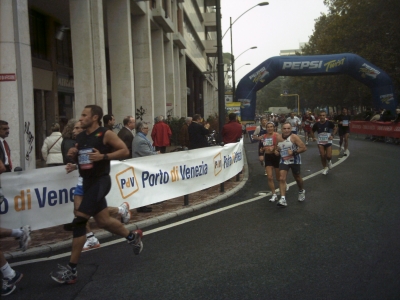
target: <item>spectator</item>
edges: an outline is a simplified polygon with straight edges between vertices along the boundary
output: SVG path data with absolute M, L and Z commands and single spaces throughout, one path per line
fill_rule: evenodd
M 115 123 L 115 119 L 113 115 L 111 114 L 106 114 L 108 115 L 104 115 L 103 118 L 104 127 L 105 127 L 112 131 L 114 128 Z
M 160 153 L 165 153 L 166 151 L 166 147 L 170 145 L 170 139 L 172 135 L 172 133 L 170 127 L 164 121 L 163 122 L 164 118 L 162 115 L 158 116 L 156 120 L 157 120 L 156 124 L 154 125 L 151 133 L 151 137 L 156 151 L 160 151 Z
M 182 126 L 180 131 L 179 138 L 180 144 L 185 150 L 190 149 L 190 142 L 188 129 L 190 125 L 192 122 L 192 117 L 187 117 L 185 118 L 185 122 Z
M 223 126 L 222 131 L 222 135 L 223 141 L 225 144 L 238 142 L 242 136 L 242 129 L 241 125 L 237 122 L 237 115 L 234 113 L 230 113 L 229 116 L 229 122 Z
M 135 118 L 132 116 L 127 116 L 123 119 L 123 123 L 124 127 L 118 132 L 118 136 L 126 145 L 130 153 L 129 158 L 133 157 L 132 156 L 132 142 L 134 138 L 134 136 L 132 131 L 135 127 L 136 121 L 135 123 Z
M 155 151 L 152 145 L 150 140 L 147 138 L 148 130 L 149 130 L 148 125 L 147 125 L 142 122 L 137 122 L 136 125 L 136 133 L 137 133 L 134 139 L 133 138 L 132 149 L 132 157 L 134 158 L 147 156 L 159 154 L 160 152 L 159 151 Z M 153 207 L 145 206 L 137 208 L 137 212 L 151 212 Z
M 210 133 L 209 129 L 210 125 L 211 124 L 207 123 L 203 126 L 202 122 L 202 118 L 200 114 L 195 114 L 192 119 L 192 123 L 189 125 L 188 129 L 190 144 L 190 149 L 196 149 L 206 147 L 208 146 L 207 138 L 206 136 Z
M 5 170 L 5 172 L 11 172 L 12 170 L 12 163 L 10 151 L 10 148 L 8 144 L 5 140 L 9 135 L 9 131 L 10 129 L 8 125 L 8 122 L 1 120 L 0 121 L 0 160 L 4 166 Z
M 48 167 L 55 166 L 63 165 L 63 158 L 61 150 L 61 145 L 63 140 L 62 135 L 60 131 L 60 127 L 58 123 L 53 123 L 51 130 L 52 131 L 51 135 L 46 138 L 43 145 L 41 150 L 44 161 L 45 160 Z
M 63 139 L 61 145 L 61 150 L 63 158 L 63 164 L 72 163 L 74 162 L 67 156 L 67 154 L 69 149 L 73 147 L 75 147 L 75 139 L 73 131 L 76 123 L 79 122 L 75 119 L 70 119 L 64 129 L 62 133 L 62 137 Z

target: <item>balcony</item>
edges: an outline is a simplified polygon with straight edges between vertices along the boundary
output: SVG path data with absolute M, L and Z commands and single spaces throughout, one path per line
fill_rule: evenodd
M 146 11 L 146 5 L 148 5 L 147 2 L 143 1 L 138 2 L 133 0 L 130 1 L 131 7 L 131 14 L 135 16 L 140 15 L 145 15 Z
M 202 14 L 204 21 L 204 25 L 208 31 L 212 31 L 213 32 L 217 31 L 216 20 L 216 13 L 204 13 Z
M 186 42 L 181 34 L 181 33 L 177 32 L 179 33 L 173 33 L 173 41 L 176 46 L 178 46 L 179 49 L 186 49 Z
M 152 9 L 152 13 L 154 21 L 165 31 L 163 32 L 172 33 L 174 32 L 174 27 L 173 23 L 171 19 L 163 8 L 160 0 L 157 0 L 156 5 L 156 7 Z
M 205 49 L 206 55 L 210 57 L 217 57 L 217 41 L 215 40 L 203 40 L 202 42 Z

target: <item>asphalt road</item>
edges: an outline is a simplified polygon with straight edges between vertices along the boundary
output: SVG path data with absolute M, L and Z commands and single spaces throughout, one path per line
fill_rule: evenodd
M 23 279 L 9 299 L 233 299 L 400 299 L 400 208 L 399 203 L 400 147 L 391 145 L 352 138 L 350 142 L 350 155 L 346 160 L 334 157 L 335 166 L 327 176 L 316 174 L 321 168 L 316 143 L 310 144 L 307 152 L 302 155 L 303 162 L 302 171 L 303 177 L 309 176 L 305 182 L 306 198 L 304 204 L 297 201 L 297 187 L 293 184 L 287 194 L 288 208 L 279 208 L 273 203 L 268 202 L 269 197 L 259 197 L 259 193 L 268 189 L 263 169 L 258 162 L 255 144 L 245 144 L 250 174 L 248 182 L 241 191 L 223 202 L 195 213 L 177 218 L 145 230 L 144 251 L 138 256 L 133 255 L 132 248 L 123 241 L 109 246 L 104 243 L 100 249 L 83 253 L 78 268 L 78 282 L 73 285 L 60 285 L 50 279 L 49 274 L 59 263 L 66 264 L 69 257 L 23 263 L 14 267 L 25 274 Z M 159 228 L 166 225 L 172 226 L 168 228 Z

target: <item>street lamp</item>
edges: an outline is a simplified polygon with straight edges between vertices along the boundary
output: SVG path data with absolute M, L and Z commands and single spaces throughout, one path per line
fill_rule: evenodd
M 231 61 L 232 79 L 232 95 L 234 100 L 235 94 L 235 66 L 234 64 L 237 59 L 243 54 L 249 50 L 256 49 L 257 47 L 258 46 L 254 46 L 247 49 L 241 53 L 235 58 L 234 59 L 233 50 L 232 35 L 231 38 Z
M 250 63 L 247 63 L 241 66 L 235 71 L 233 71 L 233 73 L 237 71 L 241 68 L 247 65 L 250 65 Z
M 233 24 L 241 17 L 246 13 L 252 9 L 258 6 L 264 6 L 269 5 L 269 2 L 261 2 L 248 9 L 232 22 L 232 18 L 230 16 L 230 26 L 227 31 L 226 31 L 222 37 L 222 40 L 227 33 L 229 29 L 230 30 L 230 34 L 231 52 L 231 61 L 233 73 L 232 78 L 232 95 L 234 100 L 235 98 L 235 86 L 234 67 L 233 48 L 232 29 Z
M 280 94 L 281 97 L 292 96 L 297 96 L 298 112 L 299 115 L 300 113 L 300 105 L 299 98 L 299 94 Z

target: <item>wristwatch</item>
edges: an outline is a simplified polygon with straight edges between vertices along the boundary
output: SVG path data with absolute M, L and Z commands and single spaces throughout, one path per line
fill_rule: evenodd
M 103 160 L 109 160 L 108 155 L 106 154 L 103 155 Z

